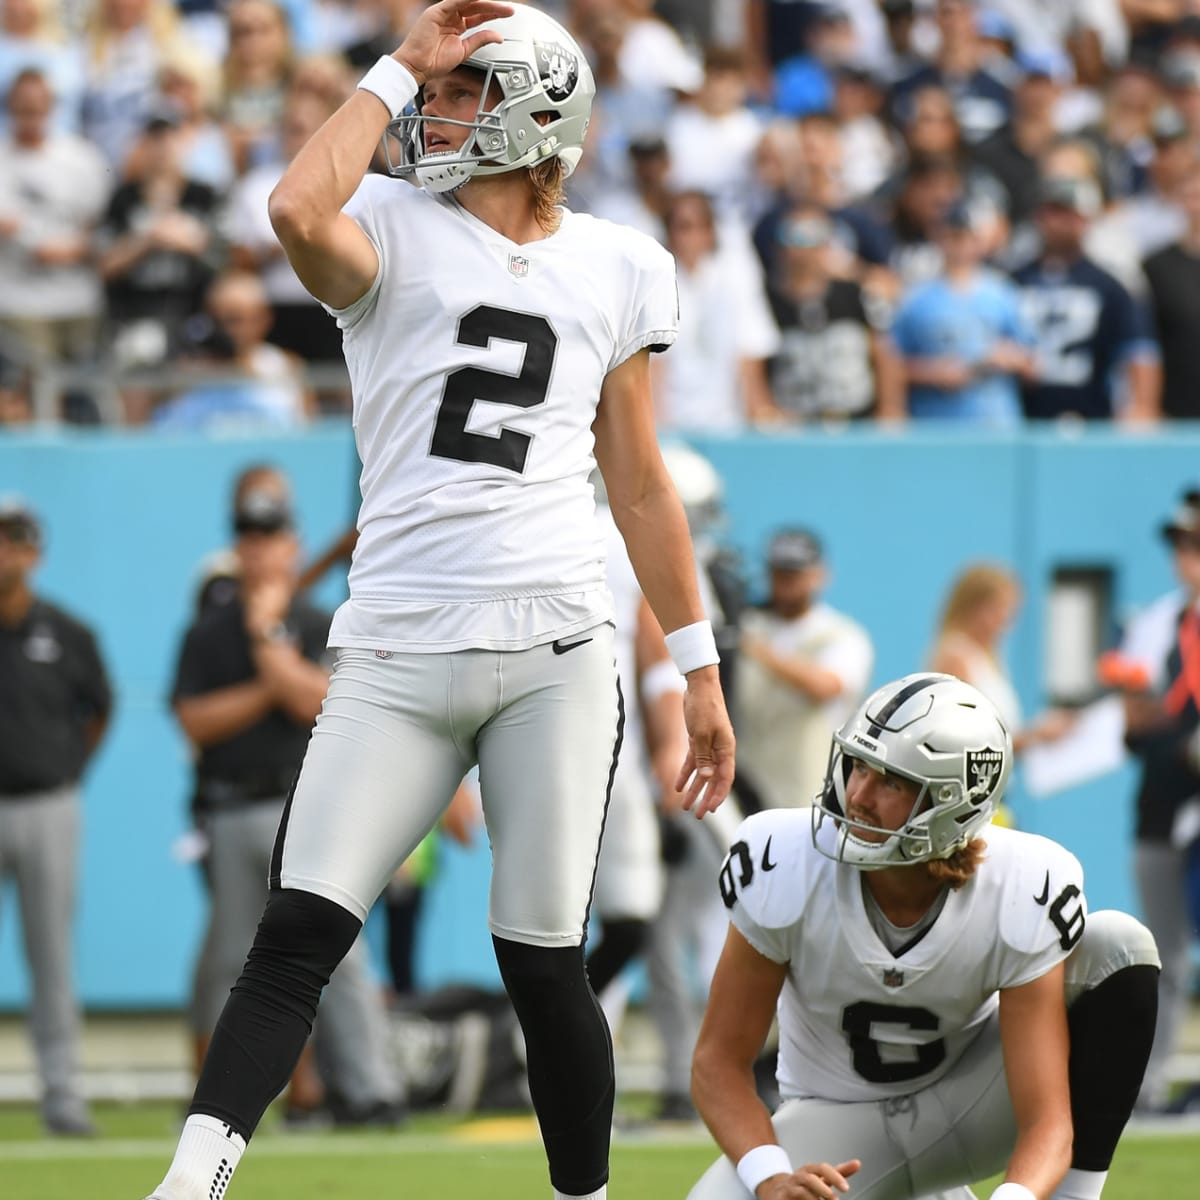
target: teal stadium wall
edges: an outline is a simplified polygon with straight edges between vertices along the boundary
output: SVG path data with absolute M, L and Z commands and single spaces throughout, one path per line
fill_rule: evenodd
M 202 896 L 195 868 L 174 861 L 170 847 L 187 826 L 188 754 L 165 706 L 178 640 L 188 620 L 200 559 L 226 542 L 227 495 L 234 473 L 253 460 L 277 461 L 293 478 L 306 545 L 321 548 L 351 517 L 357 466 L 347 425 L 337 421 L 295 437 L 194 440 L 136 432 L 38 433 L 0 436 L 0 493 L 20 492 L 44 514 L 49 539 L 38 590 L 86 617 L 99 632 L 118 692 L 114 727 L 87 779 L 77 938 L 78 978 L 82 999 L 91 1008 L 171 1008 L 183 1003 L 201 929 Z M 1149 601 L 1171 585 L 1169 562 L 1154 531 L 1184 486 L 1200 480 L 1200 430 L 1176 427 L 1155 435 L 1051 430 L 992 437 L 923 428 L 899 434 L 867 429 L 697 441 L 727 482 L 727 534 L 761 585 L 757 567 L 770 532 L 783 523 L 807 523 L 825 537 L 833 570 L 829 599 L 867 625 L 877 646 L 876 682 L 921 667 L 939 603 L 952 576 L 968 561 L 986 557 L 1009 562 L 1026 584 L 1026 605 L 1007 649 L 1026 711 L 1041 706 L 1044 596 L 1056 565 L 1109 565 L 1114 571 L 1118 613 Z M 1020 825 L 1065 842 L 1085 863 L 1090 905 L 1135 908 L 1129 869 L 1132 770 L 1128 768 L 1048 800 L 1015 799 Z M 471 852 L 447 849 L 424 916 L 417 968 L 423 984 L 497 982 L 486 927 L 487 851 L 485 842 Z M 20 1007 L 27 988 L 11 894 L 0 900 L 0 1008 Z M 330 578 L 317 596 L 332 607 L 345 594 L 343 581 Z

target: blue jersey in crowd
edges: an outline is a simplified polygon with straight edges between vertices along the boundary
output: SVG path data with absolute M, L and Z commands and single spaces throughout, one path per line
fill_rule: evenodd
M 987 371 L 982 364 L 998 341 L 1007 339 L 1027 346 L 1032 344 L 1031 334 L 1021 317 L 1019 292 L 1006 278 L 983 269 L 966 285 L 955 285 L 942 277 L 915 287 L 898 309 L 892 329 L 893 342 L 906 358 L 952 358 L 982 369 L 966 386 L 953 390 L 917 384 L 909 386 L 909 413 L 914 417 L 978 422 L 994 426 L 1015 426 L 1021 415 L 1020 393 L 1011 375 Z
M 1050 419 L 1073 413 L 1088 419 L 1110 419 L 1116 410 L 1115 394 L 1120 382 L 1117 372 L 1133 357 L 1158 358 L 1158 349 L 1150 330 L 1147 314 L 1117 279 L 1089 260 L 1081 257 L 1067 267 L 1035 262 L 1017 271 L 1014 277 L 1022 292 L 1022 311 L 1037 340 L 1038 380 L 1024 388 L 1025 415 L 1037 419 Z

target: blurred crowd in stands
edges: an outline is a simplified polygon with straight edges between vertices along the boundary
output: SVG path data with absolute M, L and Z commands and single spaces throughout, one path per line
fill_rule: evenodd
M 678 259 L 682 327 L 676 348 L 656 362 L 661 424 L 682 433 L 864 420 L 945 419 L 1001 430 L 1028 419 L 1115 420 L 1128 425 L 1200 416 L 1200 181 L 1200 0 L 542 0 L 573 30 L 591 61 L 599 88 L 584 163 L 568 183 L 571 207 L 641 227 L 663 241 Z M 80 423 L 113 420 L 187 430 L 245 423 L 281 429 L 347 406 L 337 327 L 288 267 L 267 219 L 267 199 L 285 164 L 380 54 L 393 51 L 425 0 L 0 0 L 0 426 L 50 416 Z M 58 372 L 53 414 L 36 397 L 46 371 Z M 118 405 L 99 402 L 99 379 L 117 379 Z

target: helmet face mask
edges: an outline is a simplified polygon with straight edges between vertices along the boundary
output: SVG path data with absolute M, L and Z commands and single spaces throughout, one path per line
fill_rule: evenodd
M 473 177 L 510 172 L 555 157 L 562 159 L 565 176 L 571 174 L 581 157 L 595 86 L 589 65 L 571 35 L 549 16 L 521 4 L 512 16 L 481 24 L 473 32 L 493 27 L 504 35 L 503 43 L 484 45 L 461 64 L 481 74 L 482 84 L 480 103 L 471 122 L 423 115 L 423 88 L 404 113 L 390 123 L 384 137 L 384 151 L 390 175 L 415 178 L 431 192 L 455 191 Z M 468 134 L 460 150 L 425 152 L 425 128 L 427 123 L 468 129 Z M 491 106 L 488 100 L 498 89 L 499 99 Z
M 951 676 L 925 673 L 900 679 L 876 691 L 835 735 L 824 787 L 813 808 L 813 838 L 818 850 L 837 860 L 867 871 L 946 858 L 966 845 L 992 820 L 1013 764 L 1011 737 L 992 704 L 976 689 Z M 895 829 L 882 829 L 848 817 L 845 793 L 855 759 L 877 771 L 909 780 L 917 786 L 917 796 L 907 819 Z M 828 820 L 834 827 L 833 847 L 818 833 Z

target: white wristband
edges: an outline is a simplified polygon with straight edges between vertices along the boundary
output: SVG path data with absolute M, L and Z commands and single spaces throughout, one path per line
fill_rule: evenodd
M 1013 1182 L 1003 1182 L 991 1193 L 991 1200 L 1037 1200 L 1035 1194 L 1023 1185 Z
M 639 685 L 642 698 L 646 704 L 652 704 L 664 695 L 671 694 L 680 694 L 685 690 L 686 684 L 673 662 L 669 660 L 660 660 L 649 667 L 642 673 Z
M 418 84 L 409 71 L 391 55 L 384 55 L 369 69 L 357 85 L 357 89 L 369 92 L 381 100 L 393 118 L 397 117 L 417 94 Z
M 756 1195 L 757 1187 L 767 1179 L 780 1174 L 790 1175 L 793 1170 L 787 1151 L 777 1144 L 762 1144 L 752 1149 L 742 1156 L 736 1167 L 737 1173 L 743 1184 L 752 1195 Z
M 718 664 L 720 660 L 711 623 L 707 619 L 683 627 L 667 634 L 665 640 L 667 648 L 679 672 L 685 676 L 690 672 L 703 667 Z

